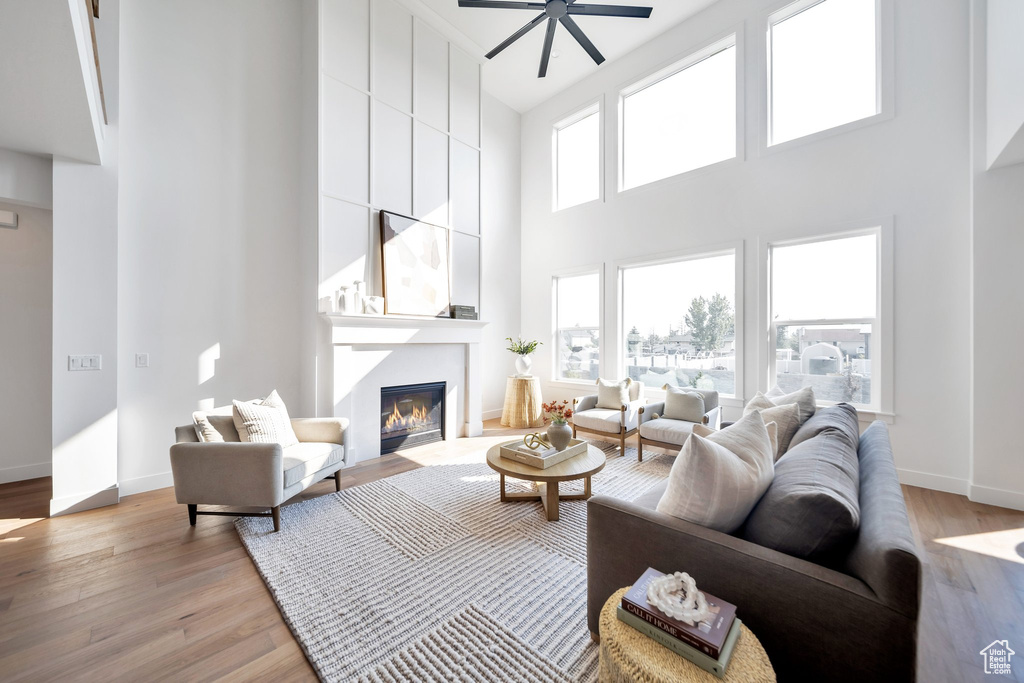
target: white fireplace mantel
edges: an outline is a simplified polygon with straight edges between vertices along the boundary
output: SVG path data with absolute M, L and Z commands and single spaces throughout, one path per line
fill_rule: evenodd
M 386 316 L 321 314 L 330 325 L 330 343 L 333 348 L 333 375 L 336 412 L 360 412 L 357 406 L 346 407 L 341 398 L 366 381 L 352 374 L 352 354 L 361 350 L 371 353 L 373 349 L 386 348 L 398 352 L 404 347 L 414 348 L 423 345 L 460 345 L 464 347 L 464 385 L 461 392 L 464 401 L 463 422 L 453 435 L 450 430 L 445 438 L 454 438 L 458 436 L 480 436 L 483 432 L 482 414 L 481 345 L 483 328 L 489 323 L 473 320 L 438 319 L 406 316 Z M 379 449 L 379 434 L 363 425 L 353 424 L 355 435 L 353 450 L 358 460 L 374 456 L 374 438 Z M 352 415 L 335 415 L 339 417 L 355 417 Z

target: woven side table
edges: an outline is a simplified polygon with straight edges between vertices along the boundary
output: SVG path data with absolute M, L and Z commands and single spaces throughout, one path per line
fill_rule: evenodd
M 700 682 L 712 683 L 722 680 L 666 648 L 618 619 L 616 615 L 616 607 L 630 587 L 626 587 L 613 594 L 604 605 L 600 617 L 600 659 L 599 680 L 603 683 L 641 683 Z M 765 683 L 777 681 L 768 657 L 758 640 L 745 625 L 741 625 L 741 632 L 723 681 L 739 683 Z
M 541 389 L 539 378 L 531 376 L 524 377 L 508 376 L 501 420 L 501 425 L 515 429 L 539 427 L 543 425 Z

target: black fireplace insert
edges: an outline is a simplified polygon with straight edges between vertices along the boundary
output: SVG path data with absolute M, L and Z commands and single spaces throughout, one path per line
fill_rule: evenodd
M 381 455 L 391 453 L 401 449 L 445 439 L 445 406 L 446 382 L 385 387 L 381 388 Z

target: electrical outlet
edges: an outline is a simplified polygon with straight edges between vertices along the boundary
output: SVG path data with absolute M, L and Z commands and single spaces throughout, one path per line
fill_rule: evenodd
M 149 368 L 149 353 L 136 353 L 135 356 L 135 364 L 136 368 Z
M 70 355 L 68 358 L 68 371 L 98 371 L 102 369 L 102 355 Z

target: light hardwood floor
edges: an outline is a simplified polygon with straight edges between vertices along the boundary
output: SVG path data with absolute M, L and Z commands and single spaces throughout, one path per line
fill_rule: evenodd
M 126 497 L 118 505 L 47 520 L 50 485 L 48 478 L 0 485 L 0 681 L 92 680 L 316 680 L 314 675 L 237 537 L 230 518 L 200 517 L 197 527 L 189 527 L 185 507 L 175 504 L 171 488 Z M 919 657 L 919 681 L 983 680 L 979 650 L 993 640 L 1006 638 L 1021 655 L 1015 679 L 1024 682 L 1024 513 L 972 503 L 960 496 L 905 486 L 912 527 L 926 565 Z M 351 487 L 435 462 L 482 459 L 487 448 L 512 432 L 491 421 L 484 438 L 429 445 L 346 469 L 342 486 Z M 299 500 L 333 492 L 333 479 L 310 488 Z

